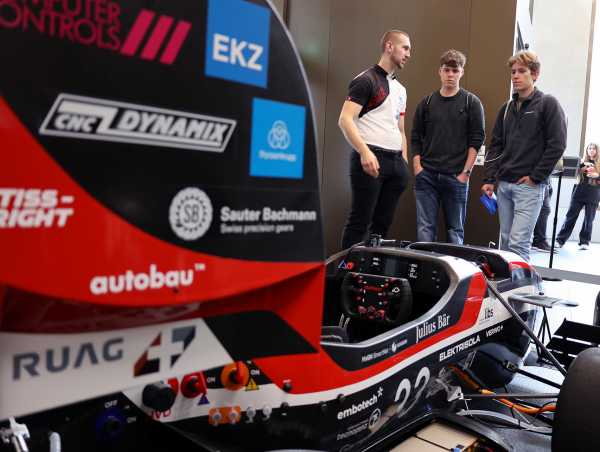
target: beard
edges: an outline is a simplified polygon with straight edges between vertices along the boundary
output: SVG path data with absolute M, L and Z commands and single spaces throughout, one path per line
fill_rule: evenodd
M 397 69 L 402 69 L 404 65 L 404 63 L 401 58 L 391 55 L 390 57 L 390 61 L 395 65 Z

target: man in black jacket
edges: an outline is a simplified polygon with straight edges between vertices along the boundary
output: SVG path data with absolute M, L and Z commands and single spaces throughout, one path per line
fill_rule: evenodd
M 439 73 L 441 81 L 441 88 L 423 99 L 417 107 L 413 123 L 411 138 L 415 179 L 414 187 L 416 200 L 417 241 L 435 241 L 437 237 L 437 221 L 440 204 L 443 210 L 447 232 L 447 242 L 462 244 L 464 240 L 464 231 L 470 174 L 478 151 L 485 139 L 483 107 L 479 99 L 473 94 L 460 87 L 460 80 L 463 75 L 466 62 L 466 56 L 457 50 L 448 50 L 441 55 Z
M 534 85 L 540 73 L 540 63 L 536 54 L 530 51 L 520 51 L 508 60 L 514 92 L 511 100 L 502 106 L 498 114 L 493 131 L 492 141 L 486 157 L 484 185 L 481 190 L 490 198 L 497 187 L 498 207 L 500 226 L 500 249 L 513 251 L 528 261 L 533 230 L 541 208 L 548 179 L 555 165 L 562 155 L 566 147 L 567 130 L 564 112 L 555 98 L 536 89 Z

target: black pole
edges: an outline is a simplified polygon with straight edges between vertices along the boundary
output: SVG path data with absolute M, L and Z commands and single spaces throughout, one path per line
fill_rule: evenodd
M 561 190 L 562 178 L 564 170 L 561 170 L 558 174 L 558 185 L 556 198 L 554 219 L 553 220 L 553 225 L 551 245 L 550 255 L 549 268 L 553 268 L 553 263 L 555 244 L 557 224 L 558 212 L 559 202 Z

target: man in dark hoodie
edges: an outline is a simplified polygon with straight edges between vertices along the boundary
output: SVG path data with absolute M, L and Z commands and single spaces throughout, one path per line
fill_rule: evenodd
M 491 198 L 495 187 L 497 191 L 500 228 L 500 248 L 514 252 L 529 262 L 530 246 L 534 227 L 542 205 L 548 179 L 555 165 L 562 155 L 566 147 L 567 126 L 564 112 L 556 98 L 540 91 L 534 85 L 540 74 L 540 63 L 536 54 L 530 51 L 520 51 L 508 60 L 514 92 L 511 100 L 502 106 L 498 114 L 493 131 L 492 141 L 486 157 L 484 185 L 481 190 Z

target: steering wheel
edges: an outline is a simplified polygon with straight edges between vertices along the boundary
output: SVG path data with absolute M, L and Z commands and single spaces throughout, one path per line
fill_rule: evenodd
M 344 277 L 341 288 L 342 310 L 346 316 L 394 326 L 400 325 L 408 321 L 412 310 L 412 291 L 409 282 L 406 278 L 400 278 L 352 272 L 347 272 Z

